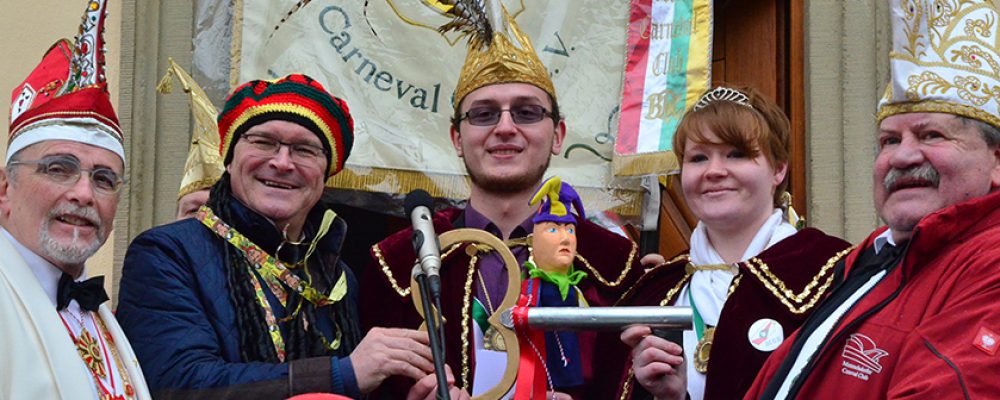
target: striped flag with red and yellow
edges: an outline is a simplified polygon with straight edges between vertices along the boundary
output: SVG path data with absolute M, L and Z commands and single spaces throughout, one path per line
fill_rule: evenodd
M 613 171 L 616 176 L 630 176 L 669 173 L 677 169 L 678 163 L 672 152 L 671 142 L 677 126 L 683 115 L 709 87 L 711 80 L 712 0 L 632 0 L 630 13 L 620 121 L 613 161 Z

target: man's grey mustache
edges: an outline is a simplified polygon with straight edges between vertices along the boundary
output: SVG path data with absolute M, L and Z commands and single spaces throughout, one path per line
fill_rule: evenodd
M 85 219 L 96 227 L 101 228 L 100 217 L 95 207 L 82 207 L 69 203 L 61 203 L 48 212 L 48 216 L 50 219 L 55 218 L 61 215 L 71 215 L 76 217 Z
M 898 182 L 902 179 L 908 180 L 910 179 L 927 181 L 931 183 L 933 187 L 937 187 L 939 183 L 940 179 L 939 173 L 929 163 L 925 163 L 911 168 L 901 169 L 893 168 L 888 172 L 883 180 L 883 187 L 887 192 L 891 192 L 896 187 Z
M 39 240 L 42 252 L 52 261 L 72 265 L 81 265 L 96 252 L 103 243 L 103 238 L 107 237 L 106 229 L 100 222 L 100 217 L 95 207 L 82 207 L 69 203 L 61 203 L 48 212 L 48 218 L 42 221 L 39 232 Z M 70 215 L 87 220 L 97 228 L 97 236 L 87 244 L 80 241 L 78 228 L 73 230 L 73 235 L 69 243 L 58 241 L 49 233 L 49 222 L 62 215 Z

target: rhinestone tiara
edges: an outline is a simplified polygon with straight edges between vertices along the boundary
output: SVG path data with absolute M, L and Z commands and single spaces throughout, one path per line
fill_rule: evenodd
M 753 109 L 748 97 L 738 90 L 726 87 L 717 87 L 704 94 L 698 101 L 692 109 L 696 111 L 709 105 L 714 102 L 721 101 L 728 101 Z

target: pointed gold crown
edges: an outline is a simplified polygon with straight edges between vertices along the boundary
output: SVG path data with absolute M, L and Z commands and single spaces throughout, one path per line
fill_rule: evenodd
M 540 60 L 529 39 L 520 29 L 499 1 L 456 1 L 448 14 L 454 17 L 453 21 L 439 28 L 443 32 L 458 30 L 469 36 L 468 54 L 462 67 L 455 93 L 453 106 L 457 109 L 464 97 L 474 90 L 490 85 L 504 83 L 525 83 L 533 85 L 543 90 L 555 100 L 556 96 L 554 86 L 545 67 Z
M 216 118 L 218 112 L 216 108 L 210 101 L 204 91 L 190 75 L 171 59 L 169 59 L 170 66 L 157 87 L 157 91 L 164 94 L 172 93 L 172 82 L 175 77 L 180 83 L 183 91 L 190 96 L 192 114 L 194 121 L 190 147 L 178 196 L 178 200 L 186 195 L 199 190 L 210 188 L 222 175 L 224 171 L 223 163 L 219 154 L 220 140 L 218 133 Z
M 996 2 L 987 0 L 975 1 L 944 2 L 931 0 L 890 0 L 893 42 L 890 58 L 891 78 L 877 111 L 877 121 L 896 114 L 918 112 L 941 112 L 977 119 L 1000 128 L 1000 45 L 998 39 L 1000 24 Z

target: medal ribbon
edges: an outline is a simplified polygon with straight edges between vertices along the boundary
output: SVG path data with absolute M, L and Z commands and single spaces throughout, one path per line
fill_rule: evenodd
M 544 332 L 540 330 L 534 330 L 528 326 L 528 312 L 529 308 L 537 305 L 537 296 L 533 295 L 539 282 L 537 278 L 529 278 L 523 282 L 522 292 L 517 304 L 512 310 L 515 331 L 519 338 L 518 342 L 520 354 L 519 359 L 519 365 L 514 400 L 544 399 L 547 386 L 547 381 L 544 356 L 546 351 L 545 345 Z
M 96 323 L 92 321 L 94 328 L 99 331 L 96 335 L 99 341 L 95 341 L 86 328 L 84 319 L 79 320 L 80 324 L 81 333 L 79 337 L 75 335 L 63 316 L 59 314 L 60 318 L 77 348 L 78 353 L 91 373 L 95 381 L 99 393 L 103 397 L 114 398 L 117 394 L 117 389 L 115 384 L 114 375 L 110 368 L 109 364 L 111 361 L 108 356 L 107 346 L 100 330 Z M 110 388 L 104 385 L 101 375 L 107 375 Z M 103 351 L 103 359 L 100 358 Z M 98 318 L 92 316 L 93 320 Z
M 480 303 L 478 299 L 474 298 L 472 304 L 472 318 L 484 333 L 484 337 L 486 331 L 490 326 L 488 321 L 489 315 L 486 310 L 484 306 Z
M 704 322 L 696 305 L 693 298 L 692 291 L 689 285 L 687 292 L 691 309 L 692 307 L 693 323 L 697 339 L 701 341 L 704 334 L 705 326 Z
M 115 361 L 114 363 L 124 388 L 125 397 L 117 400 L 135 399 L 135 390 L 131 383 L 128 372 L 125 368 L 125 364 L 118 351 L 110 332 L 102 319 L 98 315 L 94 315 L 94 320 L 96 325 L 100 325 L 99 330 L 103 331 L 103 336 L 108 347 L 111 351 L 111 355 Z

